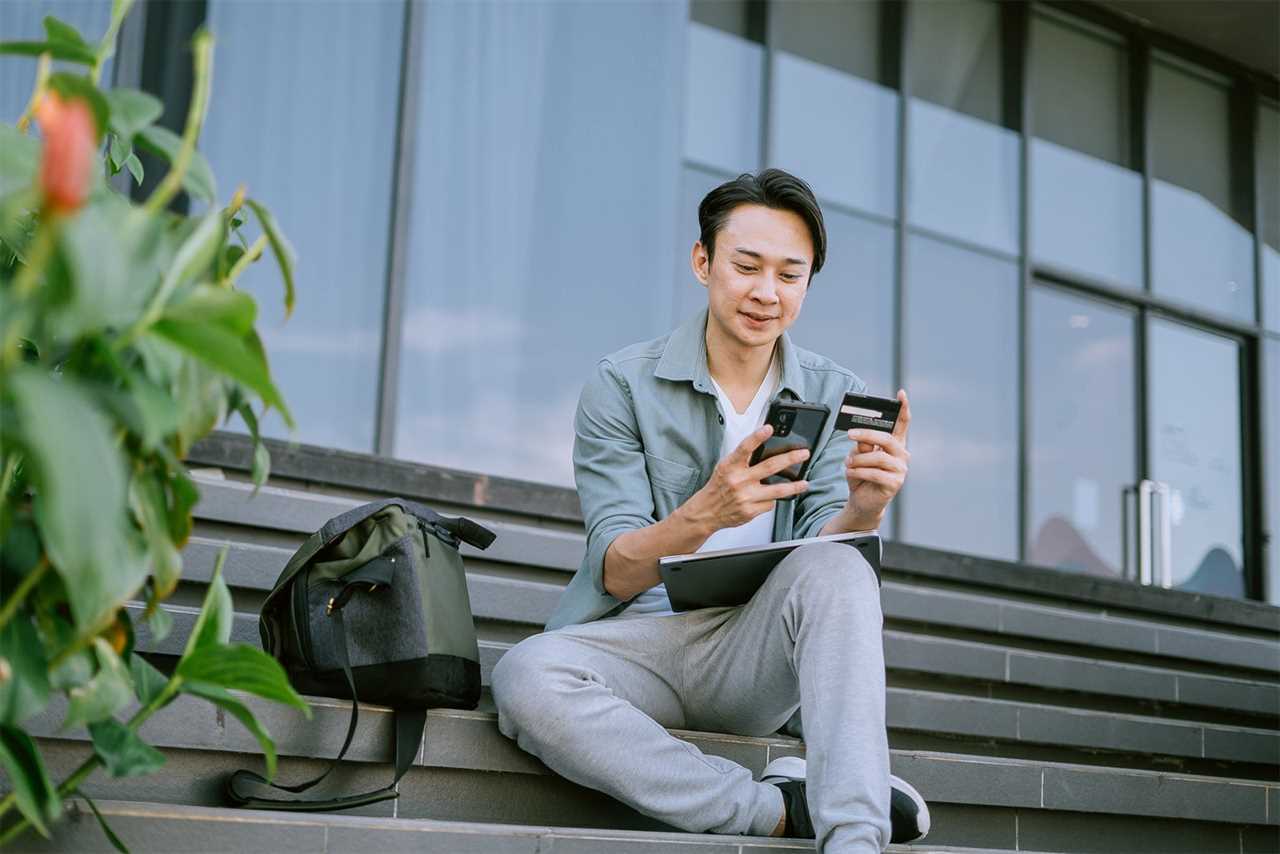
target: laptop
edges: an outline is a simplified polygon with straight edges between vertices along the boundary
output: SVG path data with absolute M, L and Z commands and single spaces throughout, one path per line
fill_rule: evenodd
M 673 610 L 677 612 L 707 607 L 740 605 L 746 603 L 759 588 L 776 565 L 794 549 L 807 543 L 827 541 L 845 543 L 861 552 L 873 569 L 879 582 L 881 574 L 882 543 L 878 530 L 843 533 L 749 546 L 662 557 L 659 561 L 659 571 Z

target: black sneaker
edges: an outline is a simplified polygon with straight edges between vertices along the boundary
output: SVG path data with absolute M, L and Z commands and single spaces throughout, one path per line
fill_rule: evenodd
M 760 781 L 775 784 L 781 789 L 786 809 L 785 836 L 793 838 L 815 838 L 808 807 L 805 786 L 806 767 L 805 760 L 799 757 L 782 757 L 769 762 Z M 916 789 L 896 776 L 890 775 L 891 793 L 890 814 L 892 830 L 891 843 L 910 843 L 924 838 L 930 830 L 930 815 L 927 805 Z

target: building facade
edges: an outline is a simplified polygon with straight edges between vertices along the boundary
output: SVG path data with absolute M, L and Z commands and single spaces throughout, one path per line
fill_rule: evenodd
M 203 23 L 216 35 L 213 95 L 202 144 L 226 199 L 240 182 L 271 206 L 298 252 L 298 310 L 286 324 L 273 271 L 250 269 L 243 281 L 263 306 L 266 347 L 304 442 L 572 488 L 573 415 L 581 385 L 602 354 L 669 330 L 706 301 L 688 266 L 699 200 L 709 189 L 741 172 L 777 165 L 808 180 L 821 200 L 830 238 L 827 266 L 814 279 L 792 337 L 854 370 L 880 395 L 904 386 L 912 397 L 912 473 L 884 529 L 889 538 L 937 548 L 1280 604 L 1280 496 L 1280 109 L 1275 68 L 1259 67 L 1254 41 L 1276 40 L 1262 28 L 1228 56 L 1133 17 L 1134 3 L 997 2 L 993 0 L 474 2 L 204 0 L 138 3 L 110 72 L 118 84 L 149 89 L 166 101 L 166 122 L 180 126 L 188 94 L 186 37 Z M 0 6 L 0 40 L 38 35 L 42 15 L 54 13 L 96 39 L 106 27 L 110 0 L 19 0 Z M 0 57 L 0 109 L 12 121 L 30 95 L 31 63 Z

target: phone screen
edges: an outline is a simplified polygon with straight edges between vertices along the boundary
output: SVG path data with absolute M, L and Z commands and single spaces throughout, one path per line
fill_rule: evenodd
M 830 411 L 827 405 L 776 400 L 771 403 L 765 422 L 773 426 L 773 431 L 764 444 L 757 448 L 748 463 L 754 465 L 768 458 L 802 448 L 808 448 L 811 454 L 806 460 L 794 464 L 761 480 L 766 484 L 776 484 L 802 480 L 812 459 Z

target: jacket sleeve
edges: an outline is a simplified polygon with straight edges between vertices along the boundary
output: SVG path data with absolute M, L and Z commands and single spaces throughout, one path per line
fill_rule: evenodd
M 598 361 L 595 372 L 584 385 L 575 414 L 574 473 L 587 536 L 586 559 L 596 592 L 607 595 L 604 583 L 604 556 L 613 539 L 625 532 L 646 527 L 655 523 L 652 493 L 645 465 L 644 453 L 629 386 L 608 358 Z
M 814 456 L 805 478 L 810 488 L 796 498 L 793 538 L 798 539 L 818 536 L 824 525 L 844 508 L 849 498 L 848 484 L 844 474 L 844 461 L 852 449 L 852 443 L 846 431 L 835 431 L 834 426 L 845 392 L 864 393 L 868 385 L 855 375 L 851 375 L 850 381 L 836 400 L 825 401 L 832 409 L 830 425 Z

